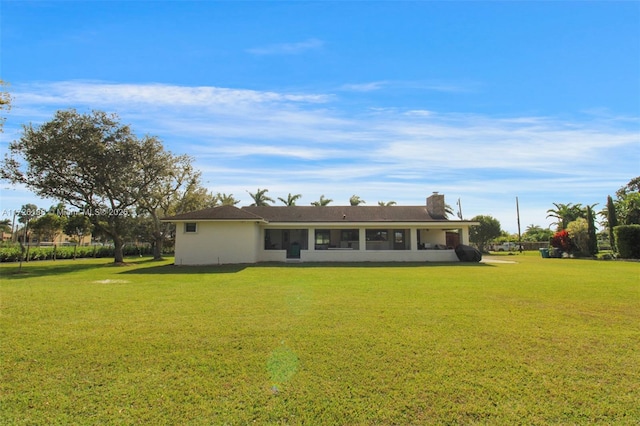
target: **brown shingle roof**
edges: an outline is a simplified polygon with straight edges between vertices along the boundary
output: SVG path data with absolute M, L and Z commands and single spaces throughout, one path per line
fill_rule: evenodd
M 326 223 L 373 222 L 444 222 L 454 224 L 478 225 L 479 223 L 466 220 L 459 220 L 449 221 L 448 219 L 431 217 L 424 206 L 326 206 L 322 207 L 310 206 L 277 206 L 251 207 L 220 206 L 163 218 L 161 221 L 168 222 L 203 221 L 248 221 L 282 223 L 309 222 Z
M 302 222 L 424 222 L 448 220 L 444 218 L 433 218 L 428 214 L 426 206 L 325 206 L 321 207 L 311 206 L 271 206 L 251 207 L 220 206 L 164 218 L 161 220 L 173 222 L 177 221 L 202 220 L 225 220 L 234 221 L 243 220 L 260 221 L 264 220 L 272 223 L 285 222 L 289 223 Z
M 265 206 L 263 207 L 243 207 L 242 210 L 259 216 L 270 222 L 419 222 L 441 220 L 433 218 L 428 214 L 426 206 L 325 206 L 321 207 L 313 206 Z
M 200 220 L 254 220 L 261 221 L 263 218 L 243 209 L 228 205 L 224 205 L 186 213 L 164 218 L 161 220 L 166 221 L 177 221 Z

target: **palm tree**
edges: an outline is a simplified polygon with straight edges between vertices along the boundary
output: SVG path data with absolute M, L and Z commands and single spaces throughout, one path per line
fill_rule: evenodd
M 215 204 L 218 205 L 229 205 L 234 206 L 236 205 L 241 201 L 234 198 L 233 194 L 220 193 L 218 192 L 215 197 Z
M 549 241 L 554 232 L 549 229 L 540 227 L 539 225 L 529 224 L 526 229 L 522 236 L 524 241 L 537 241 L 535 242 Z
M 397 204 L 395 201 L 383 202 L 385 201 L 378 201 L 378 205 L 381 206 L 393 206 Z
M 556 209 L 551 209 L 547 210 L 547 218 L 552 217 L 557 219 L 558 230 L 566 229 L 567 225 L 571 222 L 581 217 L 585 217 L 586 215 L 585 210 L 583 209 L 581 204 L 575 204 L 570 203 L 566 204 L 560 203 L 553 203 Z
M 445 218 L 447 218 L 450 216 L 456 215 L 455 214 L 455 213 L 452 206 L 448 204 L 445 204 Z
M 301 194 L 297 194 L 293 195 L 289 192 L 287 199 L 282 198 L 278 196 L 278 200 L 285 204 L 283 205 L 290 206 L 295 206 L 298 199 L 302 197 L 302 195 Z
M 255 202 L 250 205 L 253 206 L 270 206 L 269 202 L 273 202 L 275 201 L 271 198 L 265 195 L 268 191 L 268 189 L 264 189 L 262 190 L 258 188 L 255 194 L 251 193 L 247 191 L 254 201 Z
M 323 207 L 321 206 L 326 206 L 334 200 L 325 198 L 324 194 L 320 197 L 319 201 L 312 202 L 311 205 L 314 206 Z
M 361 204 L 366 204 L 366 202 L 356 195 L 352 195 L 350 199 L 350 205 L 353 206 L 357 206 Z

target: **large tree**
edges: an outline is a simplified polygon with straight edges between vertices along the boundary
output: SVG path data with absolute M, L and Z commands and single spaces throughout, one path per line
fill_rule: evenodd
M 501 225 L 499 221 L 491 216 L 487 215 L 479 215 L 471 219 L 470 221 L 479 222 L 479 225 L 470 227 L 469 236 L 470 241 L 475 244 L 481 252 L 486 252 L 485 248 L 491 240 L 495 239 L 501 235 Z
M 157 138 L 146 136 L 141 139 L 135 136 L 129 126 L 122 125 L 117 116 L 98 111 L 81 114 L 72 109 L 57 112 L 52 120 L 39 126 L 29 125 L 24 126 L 22 137 L 9 145 L 9 156 L 5 156 L 2 166 L 1 177 L 15 183 L 23 184 L 41 197 L 57 199 L 82 210 L 91 217 L 93 224 L 112 239 L 115 249 L 114 259 L 117 264 L 123 262 L 123 246 L 127 229 L 128 215 L 133 213 L 141 198 L 148 193 L 148 188 L 166 171 L 162 145 Z

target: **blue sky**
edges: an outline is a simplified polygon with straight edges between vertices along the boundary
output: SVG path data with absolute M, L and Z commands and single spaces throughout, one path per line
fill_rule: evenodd
M 465 218 L 484 213 L 498 218 L 506 231 L 517 232 L 515 198 L 519 198 L 522 227 L 532 224 L 547 226 L 546 210 L 555 202 L 605 205 L 606 197 L 640 173 L 640 2 L 370 2 L 56 1 L 1 1 L 1 78 L 9 82 L 13 101 L 0 142 L 0 155 L 4 156 L 9 142 L 20 137 L 21 124 L 46 122 L 57 109 L 100 110 L 116 113 L 140 135 L 157 135 L 174 154 L 192 154 L 209 190 L 233 195 L 249 205 L 248 191 L 266 187 L 273 198 L 302 193 L 301 205 L 308 205 L 323 195 L 345 205 L 354 193 L 371 205 L 392 200 L 403 205 L 421 204 L 434 190 L 445 194 L 447 203 L 454 206 L 460 197 Z M 39 200 L 23 188 L 2 184 L 0 210 L 16 209 L 28 201 L 46 208 L 54 202 Z

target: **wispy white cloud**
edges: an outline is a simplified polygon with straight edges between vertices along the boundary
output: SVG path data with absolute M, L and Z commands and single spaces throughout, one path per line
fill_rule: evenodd
M 281 43 L 252 48 L 245 50 L 249 53 L 256 55 L 291 55 L 300 54 L 310 50 L 314 50 L 322 48 L 324 45 L 323 41 L 315 38 L 311 38 L 304 41 L 289 43 Z
M 374 82 L 347 84 L 340 86 L 340 90 L 359 92 L 367 92 L 379 90 L 390 84 L 386 81 L 376 81 Z
M 383 90 L 411 90 L 430 91 L 454 93 L 465 93 L 477 90 L 478 84 L 467 82 L 428 81 L 402 81 L 383 80 L 377 81 L 344 84 L 338 88 L 339 91 L 354 92 L 371 92 Z
M 294 93 L 210 87 L 190 87 L 154 84 L 113 84 L 97 82 L 58 82 L 12 86 L 15 103 L 6 123 L 4 137 L 17 135 L 19 125 L 26 122 L 44 122 L 58 109 L 74 107 L 82 111 L 100 109 L 117 113 L 138 132 L 158 135 L 172 152 L 192 154 L 211 191 L 232 193 L 244 201 L 247 189 L 268 188 L 274 196 L 302 192 L 305 204 L 315 200 L 322 194 L 334 199 L 336 204 L 346 204 L 350 196 L 356 193 L 372 204 L 380 200 L 394 200 L 401 204 L 422 203 L 426 195 L 435 190 L 446 193 L 450 204 L 462 196 L 466 214 L 489 214 L 510 209 L 515 195 L 520 195 L 522 201 L 535 200 L 536 204 L 525 208 L 532 214 L 522 222 L 543 223 L 551 202 L 600 202 L 638 173 L 637 162 L 640 157 L 640 136 L 637 131 L 639 118 L 590 115 L 583 120 L 528 115 L 505 117 L 415 109 L 383 108 L 352 111 L 340 103 L 343 99 L 330 93 Z
M 90 104 L 95 103 L 103 105 L 139 104 L 179 107 L 183 106 L 202 107 L 244 105 L 248 104 L 257 105 L 286 102 L 323 103 L 330 101 L 330 96 L 323 94 L 280 93 L 276 92 L 214 87 L 191 87 L 160 84 L 115 84 L 100 82 L 60 82 L 35 84 L 21 87 L 23 91 L 16 95 L 21 97 L 24 104 L 58 104 L 66 102 L 77 104 Z

